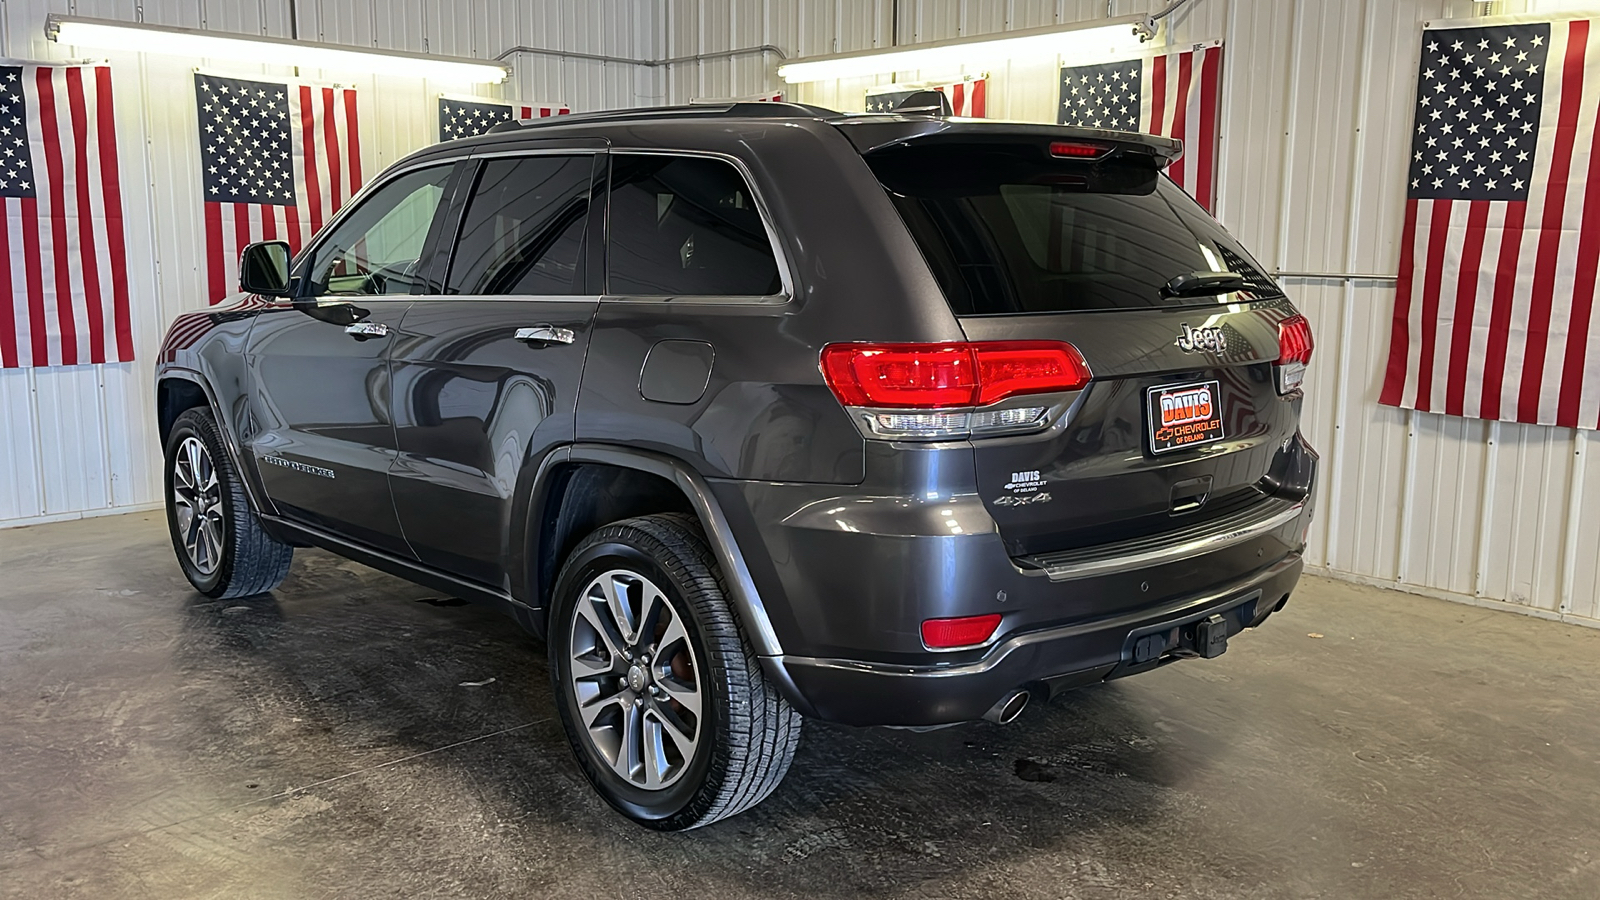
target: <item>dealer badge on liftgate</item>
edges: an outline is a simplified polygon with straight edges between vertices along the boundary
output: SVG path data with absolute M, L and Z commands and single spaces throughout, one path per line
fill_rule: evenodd
M 1218 441 L 1225 437 L 1220 408 L 1220 390 L 1218 381 L 1154 386 L 1148 389 L 1148 412 L 1152 451 L 1156 454 Z

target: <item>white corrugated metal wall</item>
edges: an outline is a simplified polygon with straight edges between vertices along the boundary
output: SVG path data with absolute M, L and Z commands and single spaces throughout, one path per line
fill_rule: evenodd
M 1584 431 L 1470 421 L 1380 407 L 1375 401 L 1387 338 L 1403 193 L 1401 182 L 1421 21 L 1474 14 L 1486 4 L 1455 0 L 1196 0 L 1170 22 L 1173 41 L 1227 41 L 1220 216 L 1265 260 L 1285 273 L 1290 289 L 1315 324 L 1319 343 L 1305 427 L 1324 456 L 1319 517 L 1309 552 L 1313 565 L 1350 577 L 1577 620 L 1600 620 L 1600 471 L 1585 472 L 1593 437 Z M 149 382 L 150 357 L 166 321 L 197 297 L 199 225 L 187 98 L 190 61 L 128 55 L 115 57 L 120 148 L 127 194 L 134 321 L 141 359 L 135 364 L 0 372 L 0 524 L 152 503 L 159 498 Z M 487 58 L 518 44 L 640 59 L 684 56 L 773 43 L 793 58 L 1106 17 L 1106 0 L 360 0 L 298 0 L 299 31 L 305 38 Z M 755 54 L 658 68 L 523 54 L 509 92 L 524 100 L 561 100 L 588 109 L 754 94 L 777 87 L 771 55 Z M 42 40 L 44 17 L 50 11 L 287 36 L 289 0 L 190 0 L 182 2 L 0 0 L 0 44 L 14 58 L 63 58 L 75 54 Z M 457 88 L 399 79 L 367 80 L 362 112 L 377 139 L 364 145 L 371 171 L 432 137 L 434 93 Z M 993 71 L 992 115 L 1049 120 L 1055 103 L 1055 61 L 1017 59 Z M 784 88 L 790 98 L 859 110 L 868 79 Z M 1579 0 L 1506 0 L 1490 5 L 1499 13 L 1581 8 Z M 1155 0 L 1111 0 L 1112 15 L 1147 11 Z
M 292 77 L 292 70 L 143 54 L 111 54 L 127 241 L 136 363 L 0 371 L 0 526 L 144 506 L 160 501 L 159 450 L 153 430 L 153 358 L 166 325 L 178 312 L 199 306 L 204 280 L 201 264 L 202 233 L 191 72 L 196 66 L 228 74 Z M 544 47 L 632 59 L 652 59 L 659 43 L 658 0 L 297 0 L 298 33 L 306 39 L 489 59 L 514 46 Z M 370 177 L 389 162 L 435 139 L 437 94 L 444 92 L 562 101 L 581 111 L 659 101 L 660 71 L 642 66 L 524 54 L 514 57 L 515 77 L 505 86 L 478 86 L 399 78 L 358 78 L 364 172 Z M 105 56 L 45 41 L 45 19 L 51 12 L 284 37 L 290 36 L 290 0 L 0 0 L 0 55 L 15 59 L 47 60 Z
M 1162 37 L 1178 44 L 1219 38 L 1226 42 L 1220 218 L 1265 261 L 1285 273 L 1286 286 L 1313 322 L 1318 343 L 1304 428 L 1323 456 L 1318 518 L 1308 552 L 1313 566 L 1346 577 L 1600 625 L 1600 467 L 1585 467 L 1596 439 L 1571 429 L 1489 423 L 1391 409 L 1376 402 L 1388 341 L 1421 22 L 1449 16 L 1594 8 L 1576 0 L 1515 0 L 1486 4 L 1461 0 L 1192 0 Z M 1154 0 L 672 0 L 664 0 L 667 54 L 676 57 L 769 42 L 801 57 L 904 44 L 1107 17 L 1147 11 L 1164 5 Z M 1052 121 L 1058 83 L 1055 59 L 1017 59 L 991 70 L 990 115 Z M 744 95 L 780 86 L 760 60 L 742 59 L 671 66 L 665 85 L 669 99 Z M 788 98 L 848 110 L 862 110 L 864 89 L 884 78 L 785 86 Z M 956 72 L 901 73 L 901 80 L 943 78 Z

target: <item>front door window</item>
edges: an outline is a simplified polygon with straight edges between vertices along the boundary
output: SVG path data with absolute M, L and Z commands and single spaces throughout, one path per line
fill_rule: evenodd
M 302 296 L 313 297 L 409 294 L 421 292 L 420 260 L 430 227 L 438 210 L 452 166 L 440 165 L 404 174 L 378 189 L 319 242 L 305 271 L 307 283 Z

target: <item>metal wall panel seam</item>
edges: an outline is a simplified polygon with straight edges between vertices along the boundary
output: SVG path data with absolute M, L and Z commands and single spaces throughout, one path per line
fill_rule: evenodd
M 1237 77 L 1236 66 L 1230 64 L 1229 49 L 1237 46 L 1237 10 L 1240 0 L 1223 0 L 1227 8 L 1225 18 L 1222 83 L 1219 87 L 1221 98 L 1217 131 L 1217 143 L 1214 167 L 1216 217 L 1219 222 L 1227 222 L 1226 206 L 1229 195 L 1228 167 L 1224 162 L 1227 158 L 1227 149 L 1230 145 L 1229 133 L 1233 116 L 1233 94 Z M 1112 0 L 1108 0 L 1106 12 L 1109 18 L 1112 13 Z
M 1292 155 L 1293 134 L 1297 126 L 1301 102 L 1300 91 L 1300 64 L 1303 51 L 1302 11 L 1305 0 L 1294 0 L 1291 10 L 1290 30 L 1293 36 L 1288 61 L 1290 76 L 1288 91 L 1288 121 L 1284 127 L 1282 138 L 1278 225 L 1279 229 L 1275 268 L 1286 269 L 1289 244 L 1291 191 L 1293 174 Z
M 1354 270 L 1362 183 L 1359 172 L 1365 154 L 1367 131 L 1364 127 L 1370 109 L 1369 98 L 1373 63 L 1371 51 L 1376 12 L 1369 0 L 1363 0 L 1364 24 L 1358 55 L 1362 62 L 1357 84 L 1354 144 L 1351 156 L 1351 181 L 1346 212 L 1347 218 L 1345 260 L 1345 271 Z M 1333 424 L 1333 446 L 1328 449 L 1329 459 L 1326 470 L 1337 471 L 1343 460 L 1344 444 L 1343 417 L 1347 408 L 1350 378 L 1347 342 L 1352 323 L 1355 286 L 1354 279 L 1344 279 L 1336 348 L 1339 372 L 1330 413 Z M 1330 484 L 1325 519 L 1330 524 L 1339 520 L 1342 494 Z M 1333 565 L 1337 541 L 1337 529 L 1324 525 L 1324 564 Z
M 1409 581 L 1411 549 L 1411 532 L 1415 509 L 1411 491 L 1416 482 L 1416 459 L 1417 455 L 1416 418 L 1418 414 L 1415 410 L 1405 409 L 1406 435 L 1404 454 L 1403 479 L 1397 496 L 1400 507 L 1400 528 L 1395 581 Z
M 42 433 L 43 425 L 38 405 L 37 368 L 32 366 L 28 370 L 28 404 L 33 450 L 34 481 L 36 494 L 36 507 L 39 515 L 46 515 L 48 508 L 46 495 Z
M 1544 428 L 1544 445 L 1546 479 L 1538 492 L 1538 507 L 1537 530 L 1535 534 L 1535 546 L 1551 546 L 1543 541 L 1550 516 L 1549 509 L 1554 491 L 1549 490 L 1550 482 L 1558 470 L 1564 475 L 1570 473 L 1572 459 L 1563 450 L 1560 468 L 1556 466 L 1551 458 L 1557 451 L 1557 445 L 1554 439 L 1555 428 Z M 1535 570 L 1530 576 L 1530 587 L 1528 598 L 1530 605 L 1537 605 L 1541 585 L 1540 576 L 1547 571 L 1540 564 L 1541 560 L 1535 559 Z M 1560 587 L 1558 573 L 1554 599 L 1559 605 Z M 1559 569 L 1560 557 L 1558 548 L 1555 568 Z
M 149 274 L 154 312 L 154 323 L 156 333 L 164 335 L 166 323 L 161 310 L 162 266 L 162 247 L 158 238 L 159 231 L 155 184 L 152 164 L 153 152 L 147 56 L 140 54 L 138 58 L 140 92 L 139 112 L 142 143 L 144 150 L 139 156 L 143 176 L 139 181 L 146 186 L 145 218 L 149 244 Z M 151 468 L 165 468 L 165 447 L 143 467 L 145 477 L 142 481 L 152 487 L 162 484 L 160 476 L 150 479 Z M 139 333 L 142 314 L 131 310 L 135 334 Z M 155 385 L 147 385 L 144 389 L 153 393 Z M 162 460 L 159 467 L 153 465 L 156 458 Z M 130 442 L 138 439 L 130 433 Z M 142 423 L 149 428 L 149 421 Z M 154 437 L 159 441 L 158 432 Z
M 1493 519 L 1494 497 L 1494 476 L 1498 458 L 1501 425 L 1500 421 L 1491 421 L 1488 425 L 1480 506 L 1477 563 L 1475 575 L 1475 595 L 1484 596 L 1489 562 L 1490 537 L 1489 532 Z
M 109 419 L 105 392 L 104 363 L 94 364 L 95 382 L 96 415 L 100 423 L 101 465 L 105 471 L 102 481 L 102 490 L 103 506 L 112 507 L 116 505 L 113 490 L 113 485 L 116 475 L 116 467 L 112 461 L 109 433 Z

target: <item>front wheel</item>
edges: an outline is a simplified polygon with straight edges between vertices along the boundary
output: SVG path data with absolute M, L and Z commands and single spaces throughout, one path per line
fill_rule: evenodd
M 267 534 L 251 510 L 240 475 L 229 454 L 211 410 L 202 407 L 187 410 L 177 418 L 168 438 L 165 459 L 166 504 L 169 528 L 174 548 L 185 575 L 197 591 L 216 600 L 261 594 L 276 587 L 288 575 L 294 549 Z
M 552 679 L 562 722 L 582 770 L 606 802 L 644 826 L 665 831 L 692 829 L 741 812 L 764 800 L 783 779 L 799 741 L 801 718 L 768 681 L 724 594 L 720 572 L 696 522 L 686 515 L 644 516 L 603 527 L 581 542 L 564 564 L 556 589 L 549 631 Z

